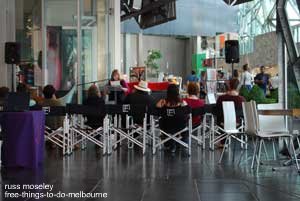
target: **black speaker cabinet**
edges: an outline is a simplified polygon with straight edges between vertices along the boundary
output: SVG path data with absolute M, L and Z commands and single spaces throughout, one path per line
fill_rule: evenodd
M 225 55 L 226 63 L 239 63 L 239 44 L 238 40 L 228 40 L 226 41 L 225 42 Z
M 8 64 L 19 64 L 20 62 L 20 43 L 14 42 L 9 42 L 5 43 L 5 63 Z

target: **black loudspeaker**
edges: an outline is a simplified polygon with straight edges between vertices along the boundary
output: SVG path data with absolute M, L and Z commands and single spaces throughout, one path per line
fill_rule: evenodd
M 225 57 L 226 63 L 239 63 L 239 44 L 238 40 L 228 40 L 226 41 L 225 42 Z
M 20 62 L 20 43 L 14 42 L 9 42 L 5 43 L 5 63 L 8 64 L 19 64 Z

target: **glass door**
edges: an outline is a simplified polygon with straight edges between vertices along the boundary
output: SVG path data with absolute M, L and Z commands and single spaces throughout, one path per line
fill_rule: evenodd
M 44 77 L 44 84 L 51 84 L 58 90 L 64 91 L 66 95 L 70 91 L 77 91 L 77 102 L 81 104 L 84 92 L 88 87 L 88 85 L 84 83 L 96 81 L 98 72 L 97 52 L 97 30 L 97 0 L 43 0 L 42 11 L 43 9 L 43 49 L 45 53 L 43 56 L 43 60 L 45 68 L 43 73 Z

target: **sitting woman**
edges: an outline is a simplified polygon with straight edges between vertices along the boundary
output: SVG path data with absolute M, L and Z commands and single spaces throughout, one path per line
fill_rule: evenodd
M 105 102 L 104 101 L 100 94 L 100 92 L 97 86 L 95 85 L 93 85 L 89 87 L 88 92 L 88 97 L 84 102 L 83 104 L 88 106 L 99 107 L 104 107 Z M 96 129 L 103 125 L 103 121 L 104 115 L 98 114 L 100 115 L 94 116 L 96 115 L 91 115 L 87 116 L 87 125 L 94 129 Z
M 128 91 L 128 86 L 125 80 L 121 79 L 121 77 L 119 71 L 115 69 L 115 71 L 114 69 L 111 75 L 111 78 L 108 84 L 110 86 L 116 87 L 117 88 L 121 88 L 121 91 L 110 91 L 109 94 L 109 101 L 116 101 L 118 103 L 122 103 L 125 97 L 125 95 Z M 116 99 L 118 100 L 115 100 Z
M 186 102 L 180 98 L 179 89 L 175 84 L 170 84 L 167 90 L 167 96 L 165 99 L 161 99 L 156 105 L 157 108 L 175 108 L 187 106 Z M 186 125 L 186 119 L 181 117 L 178 117 L 171 120 L 167 118 L 161 118 L 159 123 L 162 130 L 168 133 L 172 133 L 174 134 L 179 131 L 183 129 Z M 166 148 L 171 150 L 172 153 L 176 152 L 176 144 L 174 140 L 169 140 L 169 141 L 165 143 Z M 187 142 L 187 135 L 182 135 L 183 141 Z
M 183 100 L 193 109 L 196 108 L 204 107 L 205 103 L 205 101 L 204 100 L 199 98 L 200 89 L 198 83 L 192 82 L 190 82 L 187 87 L 188 97 Z M 192 120 L 193 126 L 196 126 L 200 124 L 201 122 L 201 116 L 194 116 Z

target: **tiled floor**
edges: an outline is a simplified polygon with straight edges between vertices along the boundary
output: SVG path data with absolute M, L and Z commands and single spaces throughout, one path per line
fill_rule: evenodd
M 61 191 L 65 193 L 72 192 L 95 192 L 108 193 L 108 198 L 96 199 L 65 199 L 46 199 L 44 198 L 39 200 L 89 200 L 130 201 L 232 201 L 255 201 L 259 200 L 264 201 L 300 201 L 300 179 L 294 167 L 281 167 L 279 163 L 272 162 L 271 165 L 266 165 L 261 166 L 261 170 L 258 174 L 252 171 L 249 166 L 251 161 L 245 160 L 251 156 L 251 149 L 243 156 L 241 164 L 236 164 L 240 154 L 238 150 L 235 155 L 226 153 L 223 162 L 220 166 L 217 162 L 221 151 L 212 152 L 207 150 L 203 151 L 195 146 L 191 157 L 187 157 L 184 151 L 182 150 L 173 155 L 169 153 L 159 152 L 153 157 L 150 153 L 145 156 L 142 155 L 140 150 L 128 150 L 125 146 L 116 151 L 110 157 L 97 155 L 93 146 L 89 146 L 88 149 L 83 151 L 79 150 L 69 157 L 62 158 L 57 150 L 47 151 L 44 167 L 36 171 L 20 169 L 2 169 L 1 174 L 1 178 L 2 188 L 0 189 L 2 196 L 2 200 L 25 200 L 23 199 L 5 199 L 4 192 L 4 184 L 35 184 L 46 183 L 54 185 L 54 193 Z M 274 173 L 271 166 L 277 166 L 279 167 Z

